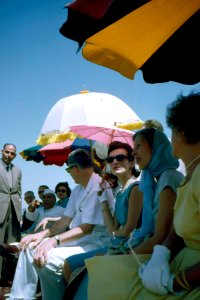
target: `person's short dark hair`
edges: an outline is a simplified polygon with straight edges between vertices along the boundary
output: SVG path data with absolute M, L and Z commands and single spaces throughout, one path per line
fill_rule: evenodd
M 156 130 L 158 129 L 150 128 L 144 128 L 146 129 L 142 129 L 136 132 L 133 137 L 133 142 L 135 139 L 135 138 L 141 135 L 142 135 L 147 142 L 151 148 L 153 148 L 154 140 L 155 129 Z
M 115 142 L 111 142 L 108 147 L 108 157 L 110 153 L 110 152 L 115 151 L 113 150 L 119 149 L 121 148 L 126 150 L 127 151 L 127 155 L 129 159 L 129 160 L 133 160 L 134 156 L 133 155 L 133 149 L 129 144 L 118 141 L 113 141 Z
M 164 132 L 164 129 L 162 123 L 157 120 L 153 119 L 150 119 L 146 120 L 142 126 L 142 128 L 152 128 L 162 131 L 160 132 Z
M 69 186 L 68 182 L 60 182 L 56 185 L 55 189 L 55 193 L 57 193 L 60 186 L 62 186 L 66 188 L 67 192 L 67 197 L 70 197 L 71 193 L 71 190 Z
M 50 188 L 46 185 L 40 185 L 38 188 L 38 189 L 42 187 L 43 188 L 48 189 Z
M 92 167 L 93 165 L 93 164 L 90 152 L 83 149 L 78 149 L 71 152 L 68 157 L 67 164 L 69 168 L 75 166 L 77 166 L 83 169 L 85 168 Z
M 195 144 L 199 142 L 200 140 L 199 119 L 200 105 L 200 92 L 198 92 L 192 91 L 189 95 L 185 96 L 181 95 L 183 94 L 178 95 L 177 99 L 175 101 L 168 105 L 167 110 L 166 116 L 166 120 L 168 127 L 175 131 L 179 132 L 183 132 L 185 137 L 188 144 Z
M 34 197 L 34 192 L 30 190 L 29 190 L 24 193 L 27 194 L 28 193 L 33 195 Z
M 129 144 L 118 141 L 113 141 L 115 142 L 110 143 L 108 147 L 108 157 L 109 155 L 112 151 L 113 151 L 117 149 L 125 149 L 127 152 L 128 159 L 129 161 L 133 161 L 134 160 L 133 149 Z M 135 167 L 133 167 L 132 172 L 132 174 L 136 177 L 138 177 L 140 173 Z
M 8 146 L 13 146 L 16 150 L 16 145 L 12 143 L 6 143 L 3 145 L 3 149 L 4 149 Z

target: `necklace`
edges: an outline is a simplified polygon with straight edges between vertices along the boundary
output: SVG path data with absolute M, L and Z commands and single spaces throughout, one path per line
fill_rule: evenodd
M 124 186 L 121 186 L 121 189 L 119 190 L 124 191 L 129 185 L 129 184 L 135 180 L 135 177 L 133 176 L 131 176 L 126 182 Z
M 195 158 L 186 166 L 186 170 L 188 170 L 194 162 L 198 160 L 200 158 L 200 154 Z

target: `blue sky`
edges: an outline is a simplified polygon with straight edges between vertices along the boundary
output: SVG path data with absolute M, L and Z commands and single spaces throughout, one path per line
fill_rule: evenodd
M 1 117 L 0 122 L 1 129 L 0 146 L 7 142 L 16 143 L 18 152 L 34 145 L 49 110 L 61 98 L 77 94 L 85 88 L 92 92 L 102 92 L 111 94 L 125 101 L 139 116 L 143 120 L 150 118 L 154 118 L 162 122 L 168 135 L 171 135 L 165 124 L 165 113 L 167 104 L 173 101 L 180 92 L 187 94 L 191 89 L 200 89 L 200 84 L 190 86 L 179 84 L 173 82 L 160 84 L 148 84 L 143 81 L 141 72 L 137 72 L 134 80 L 130 80 L 111 70 L 93 64 L 85 60 L 80 53 L 76 54 L 78 46 L 76 42 L 65 38 L 59 33 L 59 29 L 66 19 L 68 11 L 63 7 L 70 1 L 56 0 L 20 0 L 16 1 L 0 0 L 0 73 L 1 77 L 0 84 L 0 97 L 1 101 L 0 110 Z M 40 184 L 48 184 L 53 190 L 58 181 L 68 180 L 72 188 L 74 184 L 65 171 L 65 167 L 50 166 L 24 161 L 19 154 L 14 162 L 22 169 L 23 176 L 22 183 L 22 191 L 32 190 L 37 194 L 37 189 Z

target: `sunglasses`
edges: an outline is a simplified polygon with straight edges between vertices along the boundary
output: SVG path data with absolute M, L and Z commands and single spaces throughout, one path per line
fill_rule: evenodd
M 113 163 L 114 159 L 115 159 L 119 162 L 121 162 L 125 159 L 129 159 L 126 155 L 122 154 L 118 154 L 120 155 L 112 156 L 108 157 L 107 159 L 107 163 Z
M 70 170 L 75 167 L 77 167 L 77 165 L 73 165 L 73 166 L 68 167 L 64 170 L 66 170 L 66 172 L 70 173 Z
M 68 191 L 64 189 L 59 189 L 58 188 L 57 193 L 59 192 L 66 193 Z
M 38 194 L 43 194 L 45 192 L 43 191 L 38 191 Z

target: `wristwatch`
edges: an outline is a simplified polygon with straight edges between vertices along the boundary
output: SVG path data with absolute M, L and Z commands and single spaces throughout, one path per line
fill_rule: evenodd
M 54 238 L 57 242 L 57 246 L 61 245 L 60 244 L 60 236 L 59 235 L 55 235 Z

